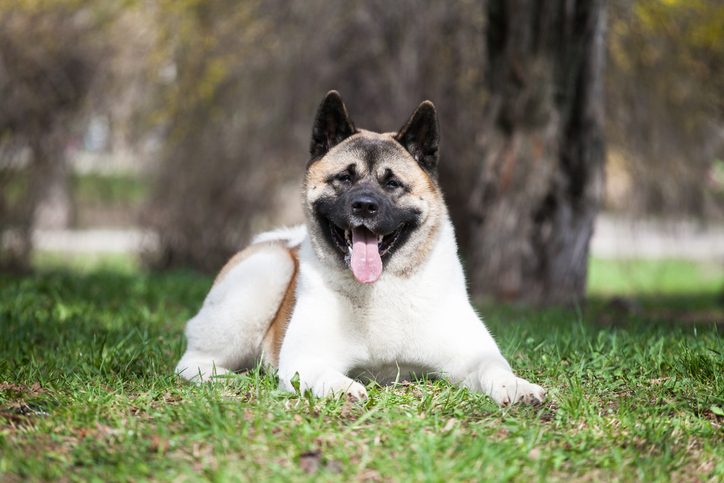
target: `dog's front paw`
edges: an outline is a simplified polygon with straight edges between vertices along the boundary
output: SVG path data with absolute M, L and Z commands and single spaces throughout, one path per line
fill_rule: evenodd
M 365 387 L 361 383 L 355 382 L 345 391 L 348 396 L 357 401 L 365 401 L 369 398 Z
M 545 397 L 545 391 L 541 386 L 531 383 L 524 379 L 517 377 L 512 372 L 502 371 L 496 371 L 485 374 L 481 382 L 483 391 L 487 394 L 497 403 L 502 406 L 519 403 L 531 404 L 536 405 L 542 403 Z
M 345 394 L 358 401 L 363 401 L 368 399 L 368 395 L 365 387 L 361 384 L 345 376 L 337 376 L 337 377 L 325 379 L 318 381 L 313 388 L 313 392 L 316 396 L 320 397 L 337 396 Z

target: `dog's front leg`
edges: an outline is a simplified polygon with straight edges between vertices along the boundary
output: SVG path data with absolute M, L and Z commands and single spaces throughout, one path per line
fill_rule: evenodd
M 454 335 L 452 339 L 443 343 L 448 349 L 446 359 L 443 363 L 443 370 L 451 380 L 472 390 L 485 393 L 500 405 L 520 403 L 536 404 L 543 401 L 546 392 L 542 387 L 516 376 L 487 329 L 471 307 L 459 314 L 453 331 L 446 332 Z M 443 341 L 444 337 L 437 339 Z
M 317 286 L 312 290 L 301 287 L 299 298 L 281 348 L 278 373 L 281 389 L 293 392 L 297 390 L 303 391 L 310 390 L 316 397 L 323 397 L 347 394 L 359 400 L 367 399 L 367 392 L 364 386 L 345 375 L 355 361 L 364 360 L 364 354 L 360 353 L 360 346 L 355 344 L 349 337 L 349 327 L 343 327 L 344 321 L 350 319 L 350 308 L 323 287 Z

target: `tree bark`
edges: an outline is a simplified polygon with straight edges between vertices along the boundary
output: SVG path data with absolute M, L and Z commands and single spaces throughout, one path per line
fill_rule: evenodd
M 45 229 L 65 229 L 70 226 L 73 218 L 73 207 L 70 180 L 70 169 L 65 155 L 63 141 L 68 134 L 63 129 L 60 133 L 46 132 L 42 135 L 37 135 L 31 143 L 31 151 L 34 158 L 30 170 L 30 207 L 31 231 L 36 228 Z
M 603 189 L 603 80 L 606 15 L 605 0 L 488 0 L 487 5 L 487 82 L 490 95 L 483 135 L 484 152 L 478 179 L 471 197 L 470 279 L 473 295 L 536 304 L 567 304 L 580 302 L 585 293 L 589 244 Z

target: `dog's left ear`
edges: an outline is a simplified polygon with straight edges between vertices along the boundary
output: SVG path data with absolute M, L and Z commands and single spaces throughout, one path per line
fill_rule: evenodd
M 439 158 L 439 128 L 437 116 L 435 108 L 432 102 L 426 100 L 420 104 L 404 126 L 399 131 L 394 137 L 408 151 L 424 170 L 434 176 L 437 176 L 437 169 Z
M 314 121 L 310 151 L 313 160 L 321 158 L 333 147 L 357 132 L 352 122 L 349 118 L 346 108 L 340 95 L 337 91 L 333 90 L 328 92 L 318 108 Z

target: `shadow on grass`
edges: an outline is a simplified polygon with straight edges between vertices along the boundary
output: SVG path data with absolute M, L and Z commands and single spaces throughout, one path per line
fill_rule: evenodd
M 678 328 L 687 329 L 694 327 L 714 327 L 724 330 L 724 292 L 703 291 L 699 293 L 677 293 L 633 295 L 591 295 L 581 306 L 571 307 L 533 307 L 522 305 L 487 302 L 478 305 L 486 320 L 492 316 L 499 318 L 506 324 L 526 319 L 536 318 L 557 320 L 559 324 L 572 323 L 583 324 L 594 329 L 616 328 L 637 329 L 660 327 L 670 329 Z
M 724 294 L 720 293 L 705 292 L 701 293 L 604 297 L 590 297 L 586 307 L 590 322 L 603 327 L 630 327 L 638 325 L 670 327 L 695 327 L 700 326 L 707 327 L 716 326 L 719 330 L 724 329 Z

